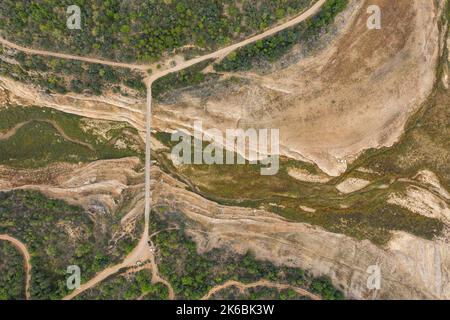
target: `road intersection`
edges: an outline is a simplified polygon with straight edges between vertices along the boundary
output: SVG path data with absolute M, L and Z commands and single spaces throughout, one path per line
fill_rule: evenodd
M 145 171 L 145 225 L 143 234 L 138 244 L 126 258 L 121 263 L 106 269 L 99 273 L 93 278 L 64 298 L 65 299 L 71 299 L 86 290 L 94 286 L 111 275 L 126 267 L 130 267 L 134 266 L 139 262 L 150 260 L 154 270 L 156 264 L 154 254 L 149 242 L 149 219 L 151 211 L 151 182 L 150 178 L 151 166 L 151 152 L 152 84 L 157 80 L 172 73 L 178 72 L 202 62 L 209 60 L 220 60 L 224 58 L 229 54 L 241 48 L 273 35 L 296 25 L 318 13 L 319 11 L 326 2 L 326 0 L 318 0 L 307 10 L 289 20 L 262 33 L 257 34 L 237 43 L 220 49 L 214 52 L 184 61 L 174 66 L 160 69 L 156 72 L 149 75 L 149 70 L 152 70 L 153 65 L 116 62 L 97 58 L 80 56 L 37 49 L 27 48 L 12 42 L 0 36 L 0 44 L 6 47 L 29 54 L 39 55 L 105 65 L 113 67 L 125 68 L 136 71 L 142 72 L 147 92 L 146 106 Z M 173 293 L 168 282 L 160 277 L 158 274 L 154 274 L 152 279 L 157 282 L 161 282 L 168 286 L 173 298 Z M 9 240 L 5 239 L 0 238 L 0 240 Z

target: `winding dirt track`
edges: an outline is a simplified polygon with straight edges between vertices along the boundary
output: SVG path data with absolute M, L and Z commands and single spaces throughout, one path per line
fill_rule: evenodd
M 286 22 L 272 28 L 260 34 L 255 35 L 247 39 L 216 51 L 209 54 L 185 61 L 176 66 L 159 72 L 150 77 L 151 82 L 168 74 L 179 71 L 201 62 L 211 59 L 223 58 L 231 52 L 250 44 L 275 34 L 286 29 L 296 25 L 314 15 L 319 11 L 321 7 L 325 4 L 326 0 L 318 0 L 315 4 L 301 14 Z M 86 62 L 107 65 L 114 67 L 128 68 L 134 70 L 146 71 L 152 67 L 152 65 L 127 63 L 118 62 L 101 59 L 54 52 L 43 50 L 24 47 L 0 37 L 0 43 L 3 45 L 28 54 L 33 54 Z
M 316 14 L 321 8 L 325 4 L 326 0 L 318 0 L 314 5 L 296 17 L 284 23 L 270 29 L 260 34 L 258 34 L 240 42 L 218 50 L 212 53 L 208 54 L 192 59 L 183 62 L 176 66 L 159 72 L 149 77 L 150 83 L 171 73 L 177 72 L 201 62 L 211 59 L 222 59 L 230 53 L 238 49 L 268 37 L 286 29 L 294 26 Z
M 141 238 L 139 243 L 127 257 L 121 263 L 105 269 L 96 275 L 87 282 L 83 284 L 78 288 L 62 299 L 65 300 L 70 300 L 87 290 L 94 287 L 108 277 L 117 273 L 124 268 L 136 267 L 138 262 L 142 263 L 146 261 L 150 261 L 152 276 L 152 283 L 162 283 L 167 286 L 169 294 L 169 299 L 174 299 L 174 292 L 172 287 L 169 282 L 164 279 L 159 275 L 153 252 L 148 243 L 148 236 Z
M 31 278 L 31 266 L 30 261 L 31 257 L 27 249 L 26 245 L 17 239 L 12 237 L 8 235 L 0 235 L 0 240 L 8 241 L 10 242 L 20 251 L 24 258 L 24 267 L 26 275 L 26 279 L 25 288 L 26 299 L 29 300 L 30 298 L 30 291 L 29 293 Z
M 309 298 L 313 300 L 321 300 L 320 297 L 304 289 L 288 285 L 271 282 L 267 280 L 260 280 L 256 282 L 247 284 L 232 280 L 230 280 L 221 285 L 219 285 L 211 289 L 201 300 L 206 300 L 211 298 L 215 294 L 224 289 L 231 287 L 236 287 L 242 292 L 245 290 L 250 288 L 261 287 L 275 288 L 279 290 L 288 289 L 292 289 L 299 294 Z
M 117 62 L 94 58 L 80 56 L 49 51 L 24 47 L 14 43 L 7 40 L 0 36 L 0 43 L 5 46 L 28 54 L 32 54 L 52 57 L 64 59 L 74 60 L 111 66 L 136 70 L 140 70 L 145 71 L 150 67 L 147 65 L 134 64 Z
M 321 8 L 325 4 L 326 0 L 318 0 L 315 4 L 305 11 L 292 19 L 268 30 L 237 43 L 208 54 L 189 60 L 183 62 L 174 67 L 161 70 L 149 77 L 146 72 L 152 65 L 147 65 L 117 62 L 94 58 L 67 54 L 28 48 L 18 45 L 0 37 L 0 43 L 5 46 L 29 54 L 33 54 L 106 65 L 114 67 L 126 68 L 145 72 L 145 82 L 147 89 L 146 118 L 146 146 L 145 175 L 146 179 L 145 184 L 145 223 L 144 232 L 139 243 L 129 255 L 125 258 L 123 262 L 102 271 L 93 278 L 64 298 L 65 300 L 71 299 L 86 290 L 94 286 L 105 279 L 109 276 L 116 273 L 122 268 L 127 267 L 134 266 L 137 261 L 150 260 L 153 268 L 153 281 L 161 282 L 167 285 L 169 289 L 169 296 L 173 299 L 173 291 L 169 283 L 158 276 L 153 254 L 150 249 L 148 232 L 151 207 L 150 176 L 151 162 L 150 154 L 151 150 L 151 109 L 152 105 L 151 88 L 154 81 L 171 73 L 177 72 L 204 61 L 212 59 L 222 59 L 232 52 L 238 49 L 275 34 L 286 29 L 294 26 L 311 17 L 317 13 Z M 265 285 L 280 288 L 286 288 L 282 285 L 278 284 L 273 284 L 262 280 L 252 285 L 256 286 Z M 253 284 L 246 285 L 238 283 L 234 283 L 219 286 L 212 290 L 219 290 L 224 287 L 232 285 L 247 287 Z M 312 298 L 316 296 L 304 290 L 303 294 Z
M 70 300 L 85 291 L 93 287 L 108 277 L 117 273 L 124 268 L 131 267 L 135 267 L 138 261 L 142 261 L 150 259 L 151 252 L 149 250 L 147 241 L 148 237 L 142 237 L 139 243 L 125 259 L 120 263 L 105 269 L 96 275 L 91 279 L 85 283 L 84 283 L 77 289 L 62 299 L 65 300 Z
M 150 262 L 152 270 L 152 282 L 153 284 L 157 283 L 161 283 L 165 285 L 168 289 L 168 297 L 170 300 L 174 300 L 175 296 L 173 288 L 170 283 L 159 275 L 158 266 L 155 260 L 155 255 L 151 254 L 150 258 Z M 154 249 L 153 243 L 152 241 L 152 246 Z

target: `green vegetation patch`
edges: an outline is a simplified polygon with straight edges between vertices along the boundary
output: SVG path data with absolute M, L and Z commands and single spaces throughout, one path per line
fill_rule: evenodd
M 121 61 L 155 61 L 164 54 L 187 45 L 192 45 L 194 50 L 202 52 L 235 42 L 267 28 L 285 17 L 295 15 L 311 5 L 312 0 L 146 0 L 140 1 L 118 0 L 48 0 L 44 1 L 32 0 L 1 0 L 0 5 L 0 30 L 4 36 L 23 45 L 37 47 L 55 51 L 79 55 L 93 55 Z M 71 30 L 66 27 L 67 16 L 66 11 L 69 5 L 78 5 L 81 10 L 81 30 Z
M 203 62 L 202 62 L 181 71 L 169 74 L 161 78 L 154 82 L 152 88 L 152 96 L 159 100 L 163 99 L 169 92 L 176 89 L 185 88 L 192 86 L 198 85 L 207 81 L 211 81 L 220 77 L 216 74 L 212 73 L 203 73 L 202 70 L 206 68 L 212 61 L 208 60 Z
M 20 190 L 5 193 L 0 191 L 0 234 L 7 234 L 18 239 L 26 245 L 31 256 L 31 286 L 30 291 L 32 299 L 59 299 L 69 293 L 66 284 L 67 277 L 71 274 L 66 273 L 68 265 L 78 265 L 81 270 L 81 281 L 84 282 L 88 280 L 96 273 L 124 258 L 122 239 L 113 250 L 109 248 L 112 235 L 111 224 L 105 224 L 106 217 L 95 217 L 95 223 L 93 218 L 95 214 L 86 212 L 80 207 L 69 205 L 63 201 L 50 199 L 37 192 Z M 129 241 L 125 238 L 123 242 Z
M 284 55 L 296 44 L 301 44 L 307 47 L 316 41 L 320 35 L 326 31 L 337 15 L 347 7 L 348 0 L 327 0 L 325 4 L 317 15 L 289 29 L 280 32 L 268 38 L 260 40 L 237 51 L 230 54 L 221 62 L 214 66 L 216 71 L 237 71 L 248 70 L 264 61 L 272 62 Z
M 54 128 L 50 123 L 33 122 L 19 129 L 13 137 L 5 141 L 0 141 L 0 162 L 11 166 L 34 167 L 44 166 L 45 164 L 58 161 L 71 162 L 84 162 L 93 161 L 97 159 L 95 152 L 84 146 L 65 140 Z
M 135 129 L 124 123 L 116 123 L 105 121 L 90 120 L 79 116 L 68 114 L 47 108 L 29 107 L 5 107 L 0 109 L 0 132 L 4 134 L 10 131 L 18 125 L 22 125 L 12 136 L 6 139 L 0 139 L 0 163 L 16 167 L 32 168 L 41 167 L 53 162 L 68 162 L 73 163 L 94 161 L 101 159 L 114 159 L 132 156 L 142 156 L 142 143 Z
M 75 60 L 54 58 L 40 55 L 30 55 L 5 48 L 0 45 L 0 74 L 14 79 L 14 80 L 39 86 L 48 93 L 55 93 L 64 94 L 69 92 L 80 93 L 91 95 L 100 95 L 106 91 L 110 90 L 114 93 L 119 93 L 125 96 L 132 95 L 142 97 L 146 95 L 146 88 L 142 81 L 144 77 L 140 73 L 127 69 L 92 63 L 87 63 Z
M 82 279 L 85 281 L 96 272 L 107 265 L 109 260 L 102 244 L 103 240 L 99 235 L 99 230 L 94 230 L 95 226 L 87 214 L 80 208 L 66 204 L 62 201 L 48 199 L 39 193 L 28 191 L 16 191 L 5 193 L 0 193 L 0 233 L 10 235 L 20 240 L 26 245 L 31 256 L 31 298 L 36 299 L 58 299 L 68 293 L 66 286 L 66 270 L 68 265 L 78 265 L 82 271 Z
M 103 281 L 95 287 L 85 291 L 76 298 L 78 300 L 135 300 L 139 298 L 147 300 L 165 300 L 168 296 L 167 288 L 163 285 L 159 283 L 154 285 L 151 282 L 151 272 L 146 269 L 135 272 L 136 273 L 124 273 L 112 276 Z
M 368 239 L 377 244 L 382 245 L 386 244 L 391 238 L 391 230 L 401 230 L 428 239 L 432 239 L 436 236 L 441 234 L 444 226 L 440 220 L 426 217 L 409 211 L 397 206 L 387 204 L 388 195 L 394 192 L 403 192 L 407 183 L 399 181 L 391 183 L 391 179 L 396 175 L 374 175 L 370 176 L 371 185 L 359 191 L 349 194 L 342 194 L 336 189 L 336 185 L 348 178 L 358 176 L 358 171 L 351 170 L 345 174 L 326 183 L 316 183 L 304 182 L 291 177 L 288 173 L 289 168 L 302 169 L 313 174 L 319 173 L 319 169 L 315 165 L 280 157 L 280 169 L 277 175 L 263 177 L 260 173 L 260 165 L 253 165 L 248 163 L 241 165 L 185 165 L 174 167 L 167 152 L 163 151 L 155 156 L 164 170 L 174 175 L 188 184 L 192 190 L 206 198 L 224 205 L 260 208 L 276 213 L 292 221 L 304 222 L 323 227 L 331 232 L 342 233 L 361 240 Z M 154 136 L 169 147 L 173 144 L 169 139 L 170 134 L 160 133 Z M 305 206 L 316 210 L 314 213 L 303 210 Z M 380 188 L 381 185 L 389 185 L 389 188 Z
M 6 241 L 0 240 L 0 300 L 21 300 L 25 299 L 25 283 L 24 258 L 17 248 L 14 247 L 10 242 Z

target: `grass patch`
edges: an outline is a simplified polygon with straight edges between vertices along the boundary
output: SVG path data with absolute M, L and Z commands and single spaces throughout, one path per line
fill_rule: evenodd
M 85 146 L 81 145 L 65 140 L 54 128 L 50 123 L 33 122 L 19 129 L 15 135 L 6 141 L 0 141 L 0 163 L 16 167 L 23 167 L 28 168 L 41 167 L 47 164 L 59 161 L 75 163 L 93 161 L 98 159 L 96 153 Z
M 98 96 L 107 91 L 112 90 L 112 92 L 128 96 L 130 92 L 139 97 L 144 97 L 146 93 L 146 88 L 143 82 L 143 77 L 141 73 L 124 68 L 115 68 L 110 66 L 67 59 L 62 59 L 38 55 L 34 55 L 8 50 L 0 45 L 0 74 L 20 82 L 37 85 L 48 93 L 52 93 L 65 94 L 69 92 Z
M 191 189 L 204 197 L 221 204 L 226 205 L 260 208 L 276 213 L 292 221 L 304 222 L 320 226 L 332 232 L 345 234 L 360 240 L 369 239 L 375 244 L 384 245 L 391 239 L 391 231 L 398 230 L 404 231 L 426 239 L 432 239 L 443 231 L 443 223 L 437 219 L 425 217 L 396 206 L 386 204 L 389 193 L 404 191 L 406 182 L 399 182 L 391 183 L 391 179 L 398 176 L 393 173 L 386 175 L 371 175 L 351 170 L 342 176 L 331 180 L 326 183 L 312 183 L 300 181 L 288 175 L 288 168 L 294 167 L 303 169 L 313 174 L 320 174 L 319 169 L 315 165 L 280 157 L 280 169 L 277 175 L 271 176 L 260 176 L 260 165 L 245 164 L 241 165 L 184 165 L 177 167 L 172 166 L 168 152 L 164 151 L 156 156 L 164 170 L 187 182 Z M 363 176 L 372 182 L 369 186 L 359 191 L 349 194 L 342 194 L 336 189 L 336 185 L 348 178 Z M 170 135 L 161 133 L 156 136 L 160 141 L 170 148 L 173 144 L 170 140 Z M 316 209 L 314 213 L 305 211 L 301 206 L 305 206 Z M 389 188 L 378 188 L 382 185 L 389 185 Z
M 116 159 L 131 156 L 139 156 L 143 158 L 142 143 L 136 130 L 124 123 L 116 123 L 105 121 L 98 121 L 93 125 L 87 126 L 86 118 L 68 114 L 47 108 L 31 107 L 7 107 L 0 109 L 0 132 L 6 133 L 20 123 L 27 123 L 17 130 L 15 134 L 8 139 L 0 140 L 0 163 L 16 167 L 31 168 L 41 167 L 53 162 L 68 162 L 73 163 L 93 161 L 103 159 Z M 97 132 L 98 127 L 103 127 L 103 133 Z M 121 142 L 120 146 L 117 141 Z

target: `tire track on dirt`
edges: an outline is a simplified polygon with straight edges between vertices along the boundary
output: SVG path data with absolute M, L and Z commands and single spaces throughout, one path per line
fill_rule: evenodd
M 103 270 L 93 278 L 64 298 L 64 300 L 71 299 L 86 290 L 94 286 L 111 275 L 117 273 L 120 269 L 134 265 L 141 258 L 149 259 L 152 263 L 152 267 L 156 267 L 153 273 L 153 280 L 166 284 L 169 290 L 169 297 L 174 298 L 173 290 L 170 283 L 160 277 L 157 273 L 157 266 L 149 245 L 149 217 L 151 210 L 150 176 L 151 162 L 150 156 L 151 148 L 151 119 L 152 115 L 151 110 L 152 104 L 151 89 L 154 81 L 169 74 L 180 71 L 199 63 L 212 59 L 222 59 L 232 52 L 238 49 L 270 36 L 294 26 L 316 14 L 326 2 L 326 0 L 318 0 L 311 7 L 292 19 L 275 27 L 271 28 L 264 32 L 248 38 L 242 41 L 208 54 L 192 59 L 185 61 L 174 67 L 158 72 L 151 76 L 147 76 L 146 72 L 152 66 L 137 64 L 116 62 L 94 58 L 28 48 L 19 45 L 0 37 L 0 44 L 28 54 L 32 54 L 86 62 L 91 63 L 100 64 L 142 71 L 146 74 L 145 82 L 147 89 L 146 118 L 146 133 L 145 188 L 145 221 L 144 232 L 139 243 L 127 257 L 121 263 Z M 56 129 L 65 137 L 67 137 L 62 129 L 57 125 L 53 124 Z
M 30 294 L 31 270 L 31 266 L 30 261 L 31 257 L 25 244 L 15 238 L 5 234 L 1 235 L 0 236 L 0 240 L 2 240 L 7 241 L 11 243 L 20 251 L 24 258 L 24 268 L 26 276 L 25 291 L 27 301 L 31 299 Z
M 231 280 L 219 285 L 213 287 L 201 300 L 206 300 L 210 299 L 213 295 L 222 290 L 231 287 L 236 287 L 242 292 L 247 289 L 258 287 L 265 287 L 279 289 L 277 290 L 291 289 L 300 294 L 309 298 L 313 300 L 322 300 L 319 296 L 312 293 L 304 289 L 285 284 L 281 284 L 273 282 L 266 280 L 260 280 L 256 282 L 247 284 L 233 280 Z

